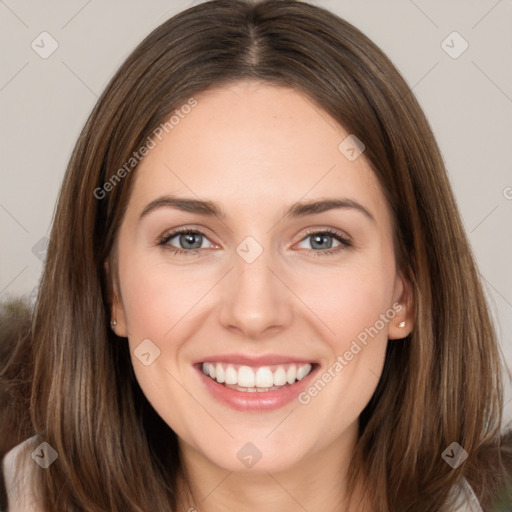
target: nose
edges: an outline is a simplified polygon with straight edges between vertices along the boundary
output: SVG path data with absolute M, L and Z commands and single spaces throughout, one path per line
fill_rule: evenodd
M 225 298 L 220 311 L 220 321 L 226 329 L 239 331 L 245 339 L 259 340 L 271 333 L 275 334 L 281 330 L 285 330 L 291 324 L 293 313 L 293 293 L 286 285 L 285 273 L 272 257 L 270 250 L 264 250 L 258 258 L 250 263 L 245 260 L 235 252 L 233 258 L 234 268 L 223 282 L 222 294 Z

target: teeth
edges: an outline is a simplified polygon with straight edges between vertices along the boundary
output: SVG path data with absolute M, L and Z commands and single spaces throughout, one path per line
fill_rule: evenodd
M 262 367 L 257 370 L 255 380 L 255 386 L 261 388 L 265 388 L 272 387 L 274 383 L 273 380 L 273 376 L 272 372 L 269 367 Z
M 287 383 L 286 378 L 286 372 L 285 372 L 283 367 L 281 365 L 274 373 L 274 385 L 278 386 L 282 386 Z
M 297 373 L 297 369 L 295 365 L 291 365 L 288 369 L 287 373 L 286 374 L 288 384 L 292 384 L 295 382 Z
M 237 372 L 232 366 L 228 366 L 225 372 L 225 383 L 228 384 L 236 384 L 238 383 L 238 379 Z
M 215 377 L 217 381 L 217 382 L 222 383 L 225 381 L 225 373 L 223 368 L 221 364 L 217 363 L 216 367 L 215 368 Z
M 304 366 L 302 366 L 297 369 L 297 380 L 301 380 L 308 374 L 311 369 L 311 365 L 307 365 L 309 366 L 309 368 L 306 367 L 306 365 Z
M 227 385 L 225 386 L 239 391 L 248 392 L 264 392 L 276 390 L 280 389 L 281 388 L 277 386 L 273 386 L 268 388 L 253 387 L 251 388 L 241 387 L 237 385 Z
M 227 386 L 232 388 L 250 392 L 259 392 L 277 389 L 287 384 L 291 385 L 295 382 L 303 379 L 309 374 L 312 368 L 311 364 L 298 365 L 294 364 L 289 364 L 287 369 L 283 366 L 271 367 L 265 366 L 254 369 L 248 366 L 242 365 L 236 369 L 232 364 L 218 363 L 214 364 L 206 362 L 202 365 L 203 373 L 219 383 L 223 383 Z
M 255 376 L 254 372 L 250 367 L 246 366 L 241 366 L 238 371 L 238 380 L 237 384 L 242 387 L 251 388 L 255 386 Z

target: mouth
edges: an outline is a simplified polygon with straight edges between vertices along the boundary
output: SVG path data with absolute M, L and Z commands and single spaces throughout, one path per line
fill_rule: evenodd
M 292 363 L 280 365 L 253 367 L 245 365 L 240 365 L 224 363 L 219 362 L 215 363 L 203 362 L 201 367 L 204 374 L 217 382 L 231 389 L 235 389 L 242 392 L 266 392 L 280 389 L 285 386 L 290 386 L 306 377 L 311 372 L 313 365 L 309 363 L 300 365 Z
M 319 368 L 319 364 L 314 362 L 292 362 L 270 365 L 239 364 L 223 361 L 205 361 L 194 364 L 203 383 L 214 397 L 222 403 L 238 410 L 246 411 L 253 410 L 267 410 L 281 407 L 293 400 L 309 385 L 313 376 Z

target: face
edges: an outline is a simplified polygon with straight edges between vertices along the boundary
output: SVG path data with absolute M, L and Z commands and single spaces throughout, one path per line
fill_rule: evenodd
M 356 436 L 358 416 L 371 398 L 381 374 L 388 340 L 407 336 L 411 326 L 409 285 L 399 275 L 395 263 L 391 215 L 377 180 L 363 154 L 357 158 L 341 144 L 349 134 L 308 98 L 287 87 L 245 81 L 196 94 L 197 103 L 155 145 L 137 168 L 131 196 L 117 239 L 113 317 L 117 320 L 116 334 L 128 338 L 135 374 L 149 402 L 179 437 L 180 445 L 205 462 L 232 471 L 278 471 L 288 469 L 320 455 L 351 448 Z M 327 200 L 340 202 L 312 208 L 304 205 Z

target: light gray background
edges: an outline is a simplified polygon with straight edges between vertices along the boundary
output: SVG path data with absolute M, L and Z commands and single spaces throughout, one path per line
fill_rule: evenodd
M 412 87 L 431 123 L 441 148 L 460 209 L 486 288 L 507 363 L 512 367 L 512 273 L 510 267 L 512 248 L 512 171 L 510 146 L 512 141 L 512 0 L 312 0 L 314 4 L 328 8 L 357 26 L 385 51 Z M 69 157 L 83 124 L 108 81 L 132 49 L 153 29 L 179 11 L 200 1 L 82 0 L 54 0 L 42 2 L 0 0 L 0 120 L 0 263 L 0 300 L 10 296 L 34 293 L 41 275 L 44 238 L 48 235 L 58 191 Z M 45 60 L 31 47 L 32 41 L 48 49 L 50 40 L 41 43 L 40 33 L 47 31 L 58 43 L 58 49 Z M 470 46 L 457 58 L 452 58 L 444 49 L 458 54 L 464 42 L 451 35 L 455 30 Z M 505 417 L 512 420 L 512 390 L 508 387 Z

